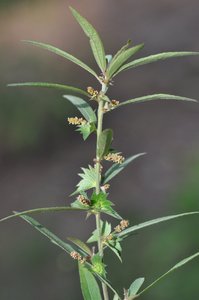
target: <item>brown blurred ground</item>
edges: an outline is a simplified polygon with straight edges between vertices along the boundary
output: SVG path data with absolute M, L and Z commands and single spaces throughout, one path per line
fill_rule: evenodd
M 66 50 L 95 68 L 87 40 L 71 16 L 67 7 L 72 5 L 91 21 L 100 33 L 105 43 L 107 53 L 113 53 L 130 38 L 136 43 L 145 42 L 145 48 L 139 55 L 147 55 L 164 51 L 192 50 L 196 52 L 199 48 L 198 28 L 199 6 L 198 1 L 112 1 L 28 1 L 9 6 L 1 6 L 0 15 L 0 47 L 1 61 L 0 80 L 1 96 L 0 100 L 1 110 L 0 148 L 1 170 L 0 176 L 1 214 L 2 218 L 13 210 L 23 210 L 28 208 L 68 204 L 71 200 L 68 196 L 77 182 L 76 174 L 81 166 L 85 166 L 92 160 L 94 151 L 94 141 L 93 137 L 86 144 L 81 141 L 79 136 L 66 126 L 65 120 L 72 108 L 63 102 L 61 93 L 42 90 L 24 89 L 6 89 L 5 84 L 10 82 L 33 81 L 50 81 L 76 85 L 83 88 L 96 84 L 84 71 L 56 56 L 39 49 L 22 44 L 20 40 L 27 39 L 46 42 Z M 125 216 L 134 222 L 184 210 L 182 206 L 173 203 L 174 196 L 184 185 L 188 179 L 187 170 L 198 163 L 199 139 L 199 105 L 190 103 L 152 102 L 122 108 L 112 113 L 105 121 L 107 127 L 114 127 L 114 146 L 126 155 L 147 151 L 147 156 L 137 161 L 113 181 L 111 192 L 117 208 Z M 20 220 L 14 220 L 1 225 L 2 240 L 0 248 L 0 300 L 21 299 L 81 299 L 76 285 L 78 281 L 75 267 L 69 258 L 64 258 L 58 249 L 51 245 Z M 192 57 L 161 62 L 129 71 L 118 77 L 110 91 L 111 96 L 121 101 L 132 97 L 161 92 L 186 96 L 199 99 L 198 75 L 199 71 L 199 58 Z M 94 224 L 90 219 L 83 228 L 84 218 L 80 214 L 40 217 L 41 221 L 64 238 L 75 235 L 86 238 Z M 120 282 L 121 286 L 130 284 L 131 280 L 130 276 L 142 276 L 140 270 L 150 277 L 158 273 L 150 264 L 153 260 L 148 254 L 143 254 L 147 261 L 146 266 L 143 258 L 138 257 L 141 252 L 139 246 L 150 249 L 151 241 L 148 236 L 138 237 L 135 257 L 126 250 L 133 266 Z M 163 300 L 174 298 L 168 293 L 166 283 L 159 297 Z M 192 243 L 188 249 L 176 251 L 176 259 L 181 258 L 180 254 L 189 255 L 192 250 Z M 197 210 L 199 206 L 197 201 L 190 209 Z M 176 294 L 177 287 L 171 287 Z M 188 298 L 195 299 L 195 293 Z M 112 268 L 116 271 L 115 260 Z M 151 297 L 156 299 L 156 291 Z M 168 264 L 173 265 L 171 259 Z M 161 267 L 159 272 L 165 271 Z M 117 270 L 121 268 L 118 263 Z M 126 277 L 128 282 L 123 282 Z

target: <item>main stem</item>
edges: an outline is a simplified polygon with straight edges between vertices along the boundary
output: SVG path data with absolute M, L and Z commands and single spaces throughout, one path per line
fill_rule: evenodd
M 99 142 L 99 138 L 102 131 L 103 125 L 103 100 L 99 98 L 98 113 L 97 133 L 96 152 L 96 170 L 97 174 L 96 189 L 96 194 L 99 194 L 100 192 L 101 176 L 101 169 L 100 171 L 101 166 L 100 161 L 100 157 L 98 156 Z M 96 214 L 96 226 L 98 233 L 98 248 L 99 254 L 102 258 L 103 256 L 103 248 L 101 230 L 101 221 L 100 212 Z M 104 298 L 104 300 L 109 300 L 109 298 L 107 286 L 106 284 L 102 283 L 102 287 Z M 102 83 L 102 87 L 101 92 L 105 94 L 107 90 L 107 85 L 103 84 Z

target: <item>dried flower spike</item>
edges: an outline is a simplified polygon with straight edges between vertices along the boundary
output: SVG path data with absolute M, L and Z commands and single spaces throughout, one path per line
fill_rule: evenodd
M 77 198 L 78 201 L 82 204 L 88 206 L 90 206 L 90 201 L 83 196 L 84 195 L 79 195 Z
M 70 117 L 67 119 L 69 124 L 76 125 L 82 125 L 87 123 L 87 121 L 85 119 L 76 117 Z
M 123 230 L 129 226 L 129 221 L 127 220 L 122 220 L 120 223 L 121 229 Z
M 73 250 L 70 254 L 70 255 L 74 260 L 78 260 L 81 264 L 85 263 L 86 259 L 86 258 L 81 256 L 78 252 L 74 251 Z
M 77 252 L 76 251 L 72 251 L 70 254 L 70 255 L 73 259 L 78 260 L 78 261 L 82 259 L 81 255 Z
M 110 153 L 103 158 L 108 161 L 112 161 L 112 162 L 121 164 L 125 159 L 123 156 L 117 153 Z
M 129 221 L 127 220 L 122 220 L 119 225 L 118 225 L 114 228 L 115 232 L 119 232 L 118 233 L 122 231 L 129 226 Z
M 111 103 L 112 107 L 118 106 L 120 102 L 117 100 L 111 100 Z

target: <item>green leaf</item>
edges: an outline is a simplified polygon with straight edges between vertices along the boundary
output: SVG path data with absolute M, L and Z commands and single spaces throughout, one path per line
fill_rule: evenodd
M 89 104 L 84 100 L 78 97 L 70 95 L 64 95 L 63 97 L 68 100 L 75 106 L 77 107 L 77 108 L 82 114 L 87 121 L 91 123 L 93 122 L 95 123 L 97 121 L 96 116 L 93 110 Z
M 103 239 L 107 237 L 111 232 L 111 224 L 106 221 L 103 222 L 102 219 L 100 223 L 101 231 L 101 236 Z M 99 241 L 98 240 L 98 231 L 99 230 L 95 229 L 92 234 L 92 235 L 87 241 L 87 243 L 91 243 Z
M 118 50 L 116 54 L 115 54 L 113 58 L 114 60 L 118 58 L 118 56 L 124 52 L 126 50 L 127 50 L 132 42 L 130 39 L 129 39 L 124 46 L 120 47 L 122 48 Z
M 123 51 L 119 54 L 117 54 L 117 57 L 112 60 L 107 71 L 110 77 L 112 77 L 118 70 L 129 58 L 140 50 L 144 47 L 144 44 L 140 44 Z
M 17 83 L 9 84 L 6 86 L 11 87 L 37 87 L 52 88 L 62 90 L 66 90 L 70 92 L 78 93 L 83 95 L 88 96 L 88 93 L 85 91 L 81 89 L 74 87 L 66 85 L 54 83 L 40 82 L 27 82 L 23 83 Z
M 129 289 L 128 290 L 128 296 L 135 296 L 143 284 L 145 279 L 146 278 L 139 278 L 137 279 L 131 284 Z
M 95 123 L 84 123 L 86 124 L 79 125 L 77 129 L 77 131 L 78 131 L 82 134 L 84 141 L 89 137 L 91 133 L 93 133 L 96 129 L 95 125 L 93 124 Z
M 97 63 L 103 73 L 106 69 L 106 62 L 105 53 L 104 49 L 103 44 L 99 36 L 99 35 L 92 25 L 83 17 L 74 9 L 71 6 L 70 8 L 72 13 L 75 18 L 79 24 L 82 28 L 85 34 L 89 37 L 90 41 L 91 49 L 92 47 L 93 54 Z
M 96 73 L 88 66 L 80 60 L 75 57 L 72 55 L 51 45 L 42 43 L 40 42 L 33 41 L 27 40 L 23 40 L 23 42 L 28 43 L 34 46 L 36 46 L 54 53 L 60 56 L 65 58 L 70 61 L 78 65 L 82 68 L 84 69 L 95 77 L 99 80 L 99 79 Z
M 109 243 L 106 243 L 106 246 L 117 256 L 121 263 L 122 263 L 121 252 L 122 251 L 113 246 Z
M 21 215 L 20 217 L 30 224 L 32 226 L 37 230 L 48 238 L 52 243 L 56 245 L 60 248 L 64 250 L 66 252 L 70 254 L 71 252 L 75 250 L 72 246 L 64 242 L 54 234 L 51 232 L 37 221 L 34 219 L 26 215 Z
M 182 213 L 180 214 L 163 217 L 162 217 L 148 221 L 145 222 L 128 228 L 117 234 L 117 236 L 124 238 L 127 237 L 134 232 L 143 228 L 153 225 L 163 222 L 167 221 L 181 217 L 192 215 L 199 214 L 199 211 L 195 211 L 195 212 Z
M 108 280 L 96 273 L 94 273 L 95 277 L 96 277 L 103 283 L 108 286 L 111 291 L 116 295 L 117 295 L 119 300 L 122 300 L 118 293 L 117 292 L 112 286 Z
M 77 189 L 72 195 L 74 195 L 82 192 L 95 187 L 96 186 L 97 178 L 97 174 L 95 168 L 94 168 L 89 165 L 89 168 L 82 168 L 82 169 L 84 173 L 80 173 L 78 174 L 82 179 L 77 185 L 78 188 Z
M 69 211 L 86 211 L 89 209 L 85 207 L 78 208 L 76 207 L 46 207 L 44 208 L 39 208 L 28 210 L 21 212 L 14 213 L 13 215 L 10 215 L 4 218 L 0 219 L 0 222 L 2 222 L 9 219 L 14 217 L 18 217 L 24 215 L 38 213 L 54 212 Z
M 119 300 L 118 294 L 117 296 L 115 293 L 113 300 Z
M 115 76 L 122 71 L 128 70 L 128 69 L 137 67 L 143 65 L 147 64 L 161 60 L 169 59 L 170 58 L 181 57 L 186 56 L 199 55 L 199 52 L 164 52 L 158 54 L 152 55 L 138 59 L 137 59 L 122 66 L 117 72 L 114 76 Z
M 124 162 L 120 164 L 116 163 L 111 166 L 106 172 L 103 179 L 103 184 L 107 183 L 108 182 L 119 173 L 130 163 L 137 158 L 141 156 L 147 154 L 145 153 L 140 153 L 135 155 L 134 155 L 126 159 L 125 160 Z
M 159 99 L 168 100 L 175 100 L 186 101 L 197 102 L 197 100 L 190 98 L 179 96 L 167 94 L 152 94 L 154 95 L 149 95 L 136 98 L 132 99 L 122 102 L 118 105 L 113 108 L 114 109 L 118 108 L 119 107 L 124 105 L 137 103 L 149 101 L 154 100 L 161 100 Z
M 84 300 L 102 300 L 99 287 L 98 284 L 93 275 L 85 266 L 80 263 L 79 264 L 79 272 L 81 288 Z
M 182 260 L 173 267 L 168 271 L 161 276 L 153 282 L 138 294 L 139 296 L 144 293 L 149 289 L 152 287 L 162 279 L 168 275 L 172 272 L 186 264 L 192 260 L 199 256 L 199 252 L 197 252 L 197 253 Z
M 106 129 L 102 131 L 99 137 L 99 141 L 98 145 L 97 154 L 100 159 L 105 155 L 107 155 L 109 151 L 111 143 L 112 143 L 113 137 L 113 131 L 110 129 Z
M 92 256 L 92 252 L 88 246 L 82 241 L 76 238 L 72 237 L 67 237 L 68 240 L 72 242 L 85 252 L 87 254 L 91 256 Z
M 106 209 L 102 209 L 101 212 L 109 215 L 117 219 L 122 220 L 123 219 L 113 208 L 109 207 Z

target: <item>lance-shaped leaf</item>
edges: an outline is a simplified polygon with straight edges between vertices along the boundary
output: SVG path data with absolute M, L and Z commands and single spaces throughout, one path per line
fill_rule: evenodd
M 137 59 L 122 66 L 117 72 L 114 76 L 123 71 L 133 68 L 143 65 L 147 64 L 161 60 L 163 60 L 171 58 L 188 56 L 199 55 L 199 52 L 186 52 L 180 51 L 182 52 L 165 52 L 153 55 L 152 55 L 138 59 Z
M 130 235 L 134 232 L 146 227 L 150 226 L 163 222 L 167 221 L 181 217 L 192 215 L 199 214 L 199 211 L 194 211 L 196 212 L 181 213 L 181 214 L 166 216 L 167 217 L 162 217 L 148 221 L 145 222 L 128 228 L 117 234 L 117 236 L 124 238 L 129 236 Z
M 11 87 L 40 87 L 56 89 L 61 90 L 65 90 L 69 92 L 71 92 L 78 93 L 83 95 L 88 96 L 88 93 L 85 91 L 79 88 L 62 84 L 53 83 L 43 82 L 27 82 L 23 83 L 15 83 L 9 84 L 6 86 Z
M 192 260 L 198 257 L 199 256 L 199 252 L 197 252 L 197 253 L 182 260 L 173 267 L 168 271 L 161 276 L 153 282 L 138 294 L 138 296 L 142 295 L 144 293 L 149 289 L 152 287 L 162 279 L 174 271 L 186 264 Z
M 33 41 L 25 40 L 22 42 L 28 43 L 32 45 L 36 46 L 54 53 L 62 57 L 63 57 L 79 66 L 84 69 L 95 77 L 99 80 L 99 79 L 96 73 L 88 66 L 80 60 L 75 57 L 72 55 L 62 50 L 51 45 L 39 42 Z
M 98 157 L 101 159 L 103 156 L 108 154 L 112 140 L 113 140 L 113 131 L 110 129 L 106 129 L 102 131 L 99 137 L 97 152 Z
M 124 105 L 145 102 L 156 100 L 171 100 L 184 101 L 197 102 L 197 100 L 195 99 L 179 96 L 167 94 L 152 94 L 154 95 L 149 95 L 136 98 L 132 99 L 122 102 L 118 105 L 113 108 L 114 109 L 115 109 Z
M 110 77 L 112 77 L 124 63 L 132 56 L 144 47 L 144 44 L 140 44 L 121 52 L 116 58 L 112 60 L 107 71 Z
M 34 214 L 39 213 L 56 212 L 71 211 L 86 211 L 89 209 L 85 207 L 66 207 L 46 207 L 44 208 L 39 208 L 28 210 L 22 212 L 18 212 L 1 219 L 0 218 L 0 222 L 7 220 L 14 217 L 18 217 L 24 215 Z
M 109 215 L 117 219 L 122 220 L 123 219 L 113 208 L 109 207 L 106 209 L 101 209 L 101 212 Z
M 115 55 L 114 54 L 113 60 L 117 59 L 120 54 L 121 54 L 126 50 L 127 50 L 132 42 L 130 39 L 129 39 L 125 45 L 120 48 L 122 49 L 119 49 Z
M 142 285 L 143 285 L 145 278 L 137 278 L 130 286 L 128 290 L 128 292 L 129 300 L 132 299 L 134 299 L 130 297 L 132 296 L 135 296 L 138 292 Z
M 125 160 L 124 162 L 120 164 L 116 163 L 111 166 L 106 172 L 103 179 L 102 183 L 104 184 L 108 182 L 119 173 L 130 163 L 137 158 L 141 156 L 147 154 L 145 153 L 140 153 L 135 155 L 134 155 L 126 159 Z
M 106 60 L 105 53 L 104 49 L 103 44 L 99 36 L 99 35 L 92 25 L 83 17 L 74 9 L 71 6 L 70 8 L 72 13 L 75 18 L 79 24 L 82 28 L 84 32 L 89 38 L 91 47 L 96 61 L 102 72 L 104 72 L 106 69 Z
M 121 255 L 122 249 L 120 243 L 116 241 L 116 242 L 115 244 L 111 244 L 111 240 L 110 242 L 107 242 L 106 245 L 118 258 L 122 264 L 122 260 Z
M 71 102 L 82 114 L 86 120 L 90 123 L 95 123 L 97 121 L 96 116 L 93 110 L 89 104 L 84 100 L 78 97 L 70 95 L 64 95 L 63 97 Z
M 63 241 L 50 231 L 42 225 L 39 222 L 32 218 L 26 215 L 21 215 L 20 217 L 30 224 L 32 226 L 37 230 L 48 238 L 53 243 L 66 252 L 70 254 L 72 251 L 76 251 L 75 250 L 72 246 L 68 244 Z
M 87 254 L 91 256 L 92 256 L 92 252 L 88 246 L 82 241 L 76 238 L 72 237 L 67 237 L 68 240 L 72 242 L 85 252 Z
M 79 269 L 80 283 L 83 296 L 84 300 L 102 300 L 99 287 L 97 282 L 95 278 L 91 272 L 83 265 L 80 262 L 79 265 Z

